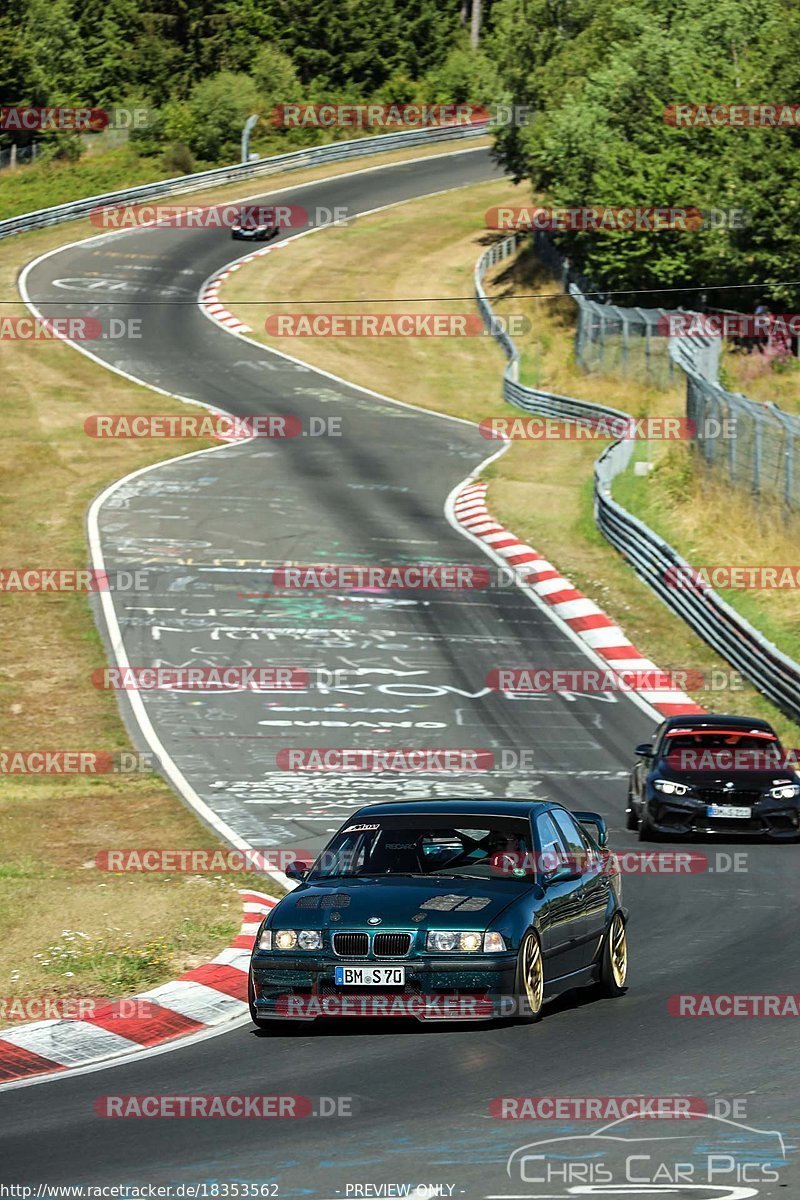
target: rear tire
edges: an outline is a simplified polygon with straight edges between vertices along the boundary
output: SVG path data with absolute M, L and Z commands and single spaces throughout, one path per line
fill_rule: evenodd
M 541 946 L 537 935 L 530 930 L 524 937 L 519 950 L 515 980 L 515 993 L 519 1006 L 518 1019 L 532 1024 L 541 1018 L 544 996 L 544 970 Z
M 604 996 L 615 997 L 623 995 L 627 989 L 626 985 L 628 966 L 628 955 L 625 922 L 618 911 L 613 917 L 605 941 L 601 963 L 600 984 Z

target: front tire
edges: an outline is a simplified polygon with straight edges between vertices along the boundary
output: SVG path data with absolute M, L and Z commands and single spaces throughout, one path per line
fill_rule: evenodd
M 639 829 L 638 838 L 640 842 L 657 842 L 661 840 L 660 835 L 652 824 L 646 804 L 642 807 L 642 813 L 638 828 Z
M 263 1018 L 258 1015 L 255 1003 L 255 996 L 252 976 L 248 971 L 248 980 L 247 997 L 249 1010 L 251 1019 L 258 1029 L 265 1029 L 269 1027 L 271 1023 L 268 1019 Z
M 600 983 L 603 994 L 610 997 L 618 997 L 627 991 L 628 954 L 625 922 L 618 911 L 613 917 L 606 937 L 601 964 Z
M 636 814 L 632 793 L 629 790 L 626 813 L 626 829 L 630 831 L 636 831 L 639 827 L 639 820 Z
M 515 991 L 519 1005 L 519 1019 L 532 1024 L 541 1018 L 544 996 L 544 968 L 541 946 L 537 934 L 530 930 L 523 939 L 518 956 L 515 983 Z

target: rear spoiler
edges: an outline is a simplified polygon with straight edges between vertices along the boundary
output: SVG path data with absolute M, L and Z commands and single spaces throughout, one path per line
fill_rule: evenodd
M 596 838 L 599 846 L 602 848 L 607 847 L 608 839 L 607 827 L 604 818 L 595 812 L 570 810 L 572 815 L 579 823 L 594 827 Z

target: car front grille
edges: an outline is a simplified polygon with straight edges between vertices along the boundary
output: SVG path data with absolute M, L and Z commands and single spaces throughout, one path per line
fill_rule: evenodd
M 760 799 L 761 793 L 756 790 L 748 789 L 734 790 L 710 787 L 696 789 L 696 793 L 702 801 L 708 804 L 717 804 L 737 806 L 753 806 Z
M 369 950 L 369 938 L 367 933 L 355 933 L 338 932 L 333 934 L 332 942 L 334 951 L 339 957 L 363 957 L 367 955 Z
M 377 933 L 374 937 L 373 946 L 374 956 L 381 958 L 389 958 L 402 957 L 408 955 L 411 945 L 411 933 Z

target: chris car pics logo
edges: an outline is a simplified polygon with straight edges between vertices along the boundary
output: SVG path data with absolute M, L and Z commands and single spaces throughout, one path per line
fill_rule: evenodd
M 574 1133 L 537 1139 L 517 1148 L 510 1154 L 505 1168 L 510 1181 L 509 1196 L 496 1195 L 494 1200 L 539 1200 L 589 1194 L 615 1196 L 645 1194 L 691 1195 L 701 1200 L 742 1200 L 759 1195 L 762 1188 L 781 1181 L 781 1170 L 787 1166 L 785 1142 L 780 1131 L 762 1129 L 704 1111 L 677 1129 L 674 1121 L 664 1122 L 665 1133 L 658 1132 L 661 1123 L 637 1114 L 609 1122 L 588 1134 Z

